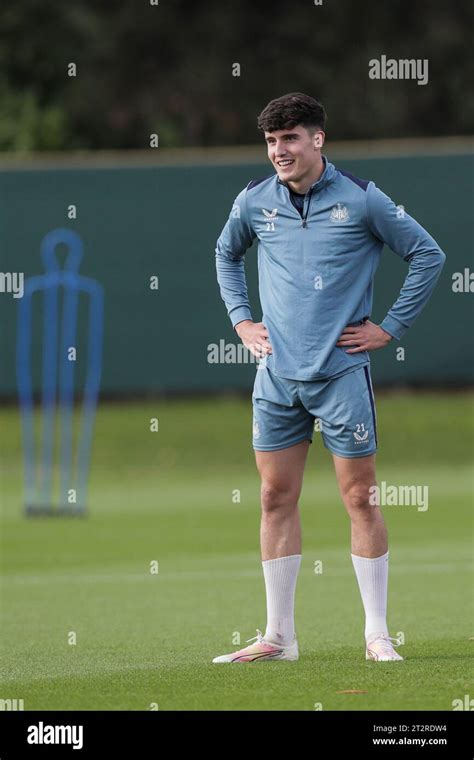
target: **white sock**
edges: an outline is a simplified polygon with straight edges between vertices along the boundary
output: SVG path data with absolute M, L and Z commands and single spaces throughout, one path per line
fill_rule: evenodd
M 267 641 L 285 646 L 291 644 L 295 636 L 294 615 L 294 602 L 296 585 L 302 554 L 295 555 L 262 561 L 266 589 L 267 611 L 267 625 L 264 637 Z
M 371 634 L 380 633 L 388 635 L 386 619 L 388 579 L 388 567 L 389 551 L 378 558 L 366 558 L 351 554 L 353 564 L 358 582 L 366 616 L 365 629 L 366 640 Z

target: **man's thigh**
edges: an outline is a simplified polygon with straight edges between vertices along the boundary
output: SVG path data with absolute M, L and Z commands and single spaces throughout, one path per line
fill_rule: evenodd
M 355 458 L 339 457 L 333 453 L 333 459 L 336 477 L 340 493 L 343 499 L 347 495 L 355 491 L 358 498 L 369 500 L 371 493 L 370 489 L 377 484 L 376 479 L 376 454 Z
M 300 496 L 303 480 L 305 465 L 310 444 L 309 440 L 305 440 L 288 448 L 271 451 L 263 451 L 255 450 L 256 465 L 261 479 L 262 486 L 273 490 L 277 493 L 290 495 L 293 500 L 297 501 Z

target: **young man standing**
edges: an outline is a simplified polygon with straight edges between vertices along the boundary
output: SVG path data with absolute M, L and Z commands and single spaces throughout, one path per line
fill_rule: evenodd
M 238 195 L 216 246 L 217 279 L 233 326 L 246 347 L 260 359 L 253 392 L 253 445 L 261 481 L 261 551 L 267 603 L 267 625 L 264 635 L 257 629 L 256 642 L 234 653 L 215 657 L 213 663 L 299 659 L 294 620 L 294 596 L 301 559 L 301 532 L 298 502 L 315 418 L 320 419 L 324 444 L 332 453 L 340 493 L 351 521 L 352 560 L 365 612 L 366 658 L 378 661 L 403 660 L 395 650 L 386 625 L 388 558 L 387 532 L 379 506 L 370 504 L 370 487 L 376 484 L 375 457 L 377 446 L 376 416 L 368 352 L 385 347 L 393 338 L 399 340 L 421 312 L 437 282 L 446 257 L 430 234 L 372 183 L 337 169 L 322 154 L 326 116 L 323 106 L 307 94 L 292 93 L 271 101 L 260 114 L 257 125 L 264 131 L 269 158 L 277 174 L 250 183 Z M 385 243 L 410 266 L 400 294 L 380 325 L 370 322 L 374 276 Z M 258 238 L 259 289 L 263 322 L 253 322 L 246 286 L 244 256 L 254 239 Z

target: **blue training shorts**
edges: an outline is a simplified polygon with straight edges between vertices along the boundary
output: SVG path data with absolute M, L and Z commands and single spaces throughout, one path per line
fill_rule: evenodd
M 376 411 L 369 365 L 365 365 L 336 378 L 314 381 L 300 381 L 281 378 L 272 373 L 266 366 L 260 365 L 256 372 L 252 397 L 253 407 L 253 449 L 263 451 L 284 449 L 304 440 L 312 440 L 315 429 L 320 430 L 324 444 L 332 453 L 342 457 L 362 457 L 375 453 L 377 448 Z

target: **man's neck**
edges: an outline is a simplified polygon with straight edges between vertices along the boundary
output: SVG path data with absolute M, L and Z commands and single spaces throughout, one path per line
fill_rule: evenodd
M 319 180 L 323 173 L 325 168 L 325 164 L 321 156 L 319 156 L 319 160 L 315 165 L 309 174 L 300 180 L 295 182 L 291 181 L 286 182 L 289 188 L 296 193 L 301 194 L 306 194 L 311 186 L 312 185 Z

